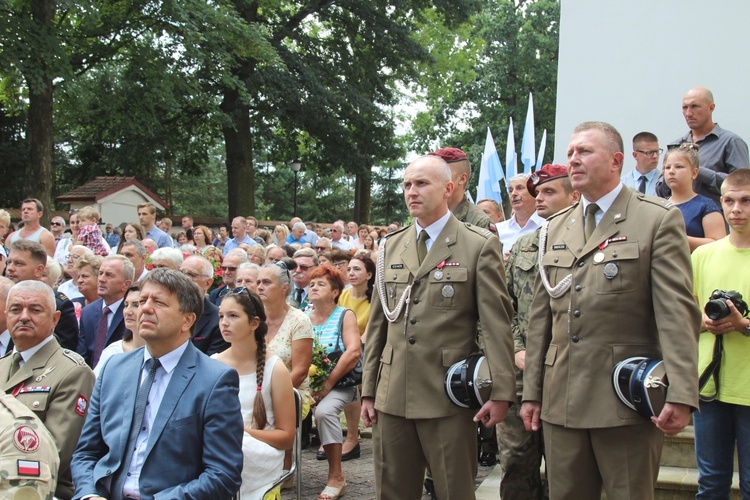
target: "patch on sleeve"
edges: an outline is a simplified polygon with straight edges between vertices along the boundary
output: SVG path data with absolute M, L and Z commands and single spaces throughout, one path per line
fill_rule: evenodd
M 13 432 L 13 442 L 15 447 L 20 451 L 27 453 L 33 453 L 39 449 L 40 441 L 39 437 L 35 430 L 30 427 L 23 425 L 25 426 L 20 426 Z
M 79 394 L 76 403 L 75 408 L 75 412 L 81 416 L 85 416 L 88 406 L 88 400 L 84 395 Z
M 18 476 L 25 476 L 40 477 L 40 461 L 17 459 Z

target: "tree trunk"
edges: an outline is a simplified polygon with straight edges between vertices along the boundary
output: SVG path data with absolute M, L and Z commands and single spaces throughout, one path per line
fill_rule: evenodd
M 249 107 L 241 102 L 238 93 L 233 90 L 225 90 L 221 109 L 229 117 L 231 124 L 223 127 L 223 133 L 225 141 L 228 190 L 228 215 L 230 220 L 239 215 L 246 216 L 253 215 L 255 210 L 254 193 L 254 174 L 253 165 L 252 136 L 250 128 Z
M 371 195 L 372 173 L 371 169 L 369 169 L 365 172 L 356 174 L 355 191 L 355 208 L 354 219 L 360 224 L 369 224 L 371 207 Z
M 53 110 L 53 82 L 48 72 L 44 54 L 34 54 L 30 56 L 39 58 L 40 78 L 38 74 L 33 78 L 26 78 L 29 89 L 29 106 L 27 132 L 29 173 L 25 176 L 24 197 L 34 197 L 39 199 L 43 204 L 45 208 L 41 222 L 42 226 L 48 226 L 52 210 L 52 189 L 54 177 L 53 161 L 54 143 Z M 55 4 L 53 0 L 36 0 L 32 2 L 32 16 L 39 32 L 54 31 L 53 23 L 55 12 Z

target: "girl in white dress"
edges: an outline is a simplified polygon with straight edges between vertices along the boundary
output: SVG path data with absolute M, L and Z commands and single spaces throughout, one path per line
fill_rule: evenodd
M 285 450 L 292 447 L 295 431 L 295 419 L 294 398 L 289 372 L 278 357 L 272 356 L 266 361 L 265 335 L 267 330 L 266 317 L 260 297 L 245 288 L 236 288 L 222 300 L 219 310 L 219 326 L 224 340 L 232 345 L 226 350 L 212 357 L 234 368 L 240 376 L 240 387 L 239 394 L 245 425 L 243 440 L 243 450 L 244 460 L 240 493 L 241 500 L 260 499 L 273 482 L 281 476 Z

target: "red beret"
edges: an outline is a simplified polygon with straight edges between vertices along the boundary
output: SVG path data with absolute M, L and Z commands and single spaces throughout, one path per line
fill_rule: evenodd
M 546 164 L 539 170 L 533 173 L 527 182 L 527 188 L 533 197 L 537 195 L 536 187 L 540 185 L 555 179 L 567 177 L 568 175 L 568 170 L 567 166 L 556 164 Z
M 457 148 L 449 147 L 436 150 L 427 154 L 433 156 L 438 156 L 448 163 L 459 162 L 457 161 L 467 160 L 467 156 L 461 149 Z

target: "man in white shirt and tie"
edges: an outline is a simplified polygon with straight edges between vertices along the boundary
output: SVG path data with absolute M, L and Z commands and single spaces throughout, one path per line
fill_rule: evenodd
M 636 162 L 635 167 L 630 171 L 622 175 L 621 181 L 626 186 L 634 189 L 644 194 L 652 196 L 657 196 L 655 189 L 657 181 L 660 176 L 660 172 L 657 168 L 663 150 L 659 146 L 657 135 L 649 132 L 640 132 L 634 136 L 632 141 L 633 147 L 633 151 L 632 155 Z

